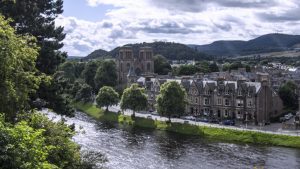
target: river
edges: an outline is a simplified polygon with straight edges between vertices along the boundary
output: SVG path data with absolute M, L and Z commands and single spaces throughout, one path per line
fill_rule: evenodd
M 126 128 L 115 125 L 107 124 L 94 120 L 83 113 L 77 112 L 75 118 L 65 118 L 70 123 L 74 123 L 78 132 L 74 137 L 74 141 L 81 145 L 83 149 L 98 151 L 102 152 L 109 160 L 104 166 L 111 169 L 203 169 L 251 169 L 255 168 L 286 169 L 300 169 L 300 149 L 266 146 L 262 146 L 243 144 L 238 144 L 215 141 L 208 140 L 197 136 L 187 136 L 169 132 L 136 128 Z M 58 119 L 55 114 L 49 112 L 49 116 Z

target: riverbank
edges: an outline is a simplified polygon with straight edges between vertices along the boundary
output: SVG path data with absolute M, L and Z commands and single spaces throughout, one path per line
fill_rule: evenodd
M 244 131 L 231 129 L 219 128 L 203 126 L 198 126 L 189 124 L 175 123 L 166 123 L 165 121 L 161 121 L 145 118 L 137 117 L 133 118 L 129 116 L 112 112 L 107 112 L 99 108 L 94 105 L 89 103 L 85 104 L 81 103 L 75 103 L 74 107 L 79 110 L 98 120 L 102 120 L 112 122 L 116 122 L 124 125 L 128 125 L 141 127 L 153 129 L 164 130 L 184 134 L 193 135 L 197 135 L 205 137 L 211 139 L 216 139 L 224 141 L 229 141 L 247 143 L 251 143 L 265 145 L 282 146 L 289 147 L 300 148 L 300 137 L 295 136 L 279 135 L 275 134 L 263 133 L 251 131 Z

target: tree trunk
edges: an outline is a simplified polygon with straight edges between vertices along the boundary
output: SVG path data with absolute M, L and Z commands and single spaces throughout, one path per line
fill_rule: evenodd
M 108 112 L 108 106 L 106 106 L 106 112 Z

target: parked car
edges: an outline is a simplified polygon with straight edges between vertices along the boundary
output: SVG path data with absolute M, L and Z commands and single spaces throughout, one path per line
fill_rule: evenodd
M 212 119 L 208 121 L 211 123 L 213 123 L 218 124 L 219 122 L 220 121 L 216 119 Z
M 290 120 L 293 116 L 290 112 L 289 114 L 287 114 L 283 117 L 287 120 Z
M 182 116 L 181 119 L 188 120 L 196 121 L 195 120 L 197 119 L 193 116 Z
M 201 122 L 209 123 L 208 122 L 210 121 L 206 118 L 197 118 L 196 121 Z
M 286 118 L 284 117 L 280 117 L 279 121 L 281 122 L 285 122 L 286 120 Z
M 225 120 L 221 123 L 224 125 L 229 125 L 234 126 L 235 125 L 235 121 L 233 120 Z

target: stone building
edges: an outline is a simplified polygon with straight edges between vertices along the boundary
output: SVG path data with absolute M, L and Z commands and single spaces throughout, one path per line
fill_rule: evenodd
M 145 76 L 150 75 L 154 73 L 153 51 L 151 47 L 143 47 L 139 48 L 139 50 L 136 55 L 133 49 L 133 48 L 129 46 L 125 46 L 120 48 L 119 53 L 116 60 L 117 68 L 118 80 L 119 84 L 123 84 L 124 85 L 128 83 L 133 83 L 130 81 L 134 81 L 140 76 Z
M 238 122 L 251 124 L 265 124 L 270 123 L 271 118 L 276 117 L 281 115 L 283 107 L 282 101 L 275 91 L 270 86 L 268 77 L 266 74 L 262 74 L 257 76 L 260 81 L 254 82 L 248 82 L 243 80 L 231 81 L 225 81 L 224 79 L 212 80 L 196 79 L 198 78 L 188 79 L 183 78 L 177 79 L 161 79 L 153 78 L 149 81 L 145 81 L 144 83 L 148 96 L 149 107 L 152 111 L 155 106 L 155 101 L 156 97 L 159 93 L 160 86 L 167 81 L 176 81 L 184 87 L 187 93 L 187 99 L 188 103 L 186 107 L 186 115 L 191 115 L 201 117 L 206 117 L 209 119 L 219 120 L 220 121 L 226 119 L 234 119 Z

